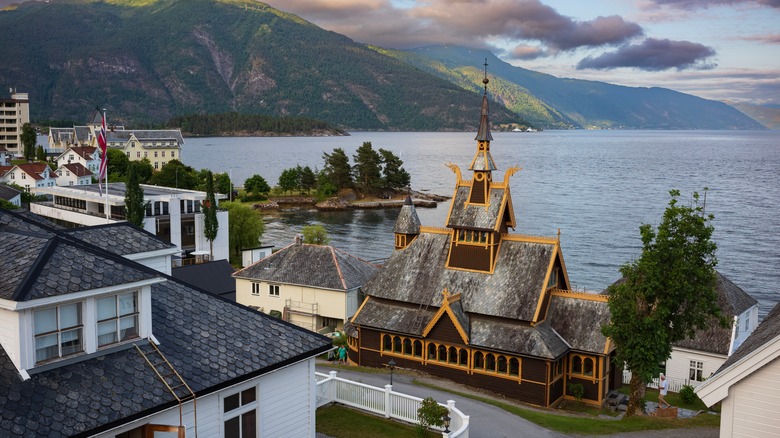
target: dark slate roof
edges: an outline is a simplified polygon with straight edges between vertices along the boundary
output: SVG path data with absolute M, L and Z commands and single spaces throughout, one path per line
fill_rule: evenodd
M 555 244 L 504 240 L 501 244 L 493 274 L 451 269 L 445 269 L 449 246 L 449 235 L 423 232 L 403 251 L 395 252 L 387 261 L 382 268 L 362 289 L 368 295 L 386 299 L 438 307 L 441 301 L 441 292 L 446 288 L 452 294 L 461 293 L 461 302 L 465 312 L 481 314 L 526 321 L 532 320 L 537 307 L 550 259 L 555 256 Z
M 610 319 L 609 307 L 607 302 L 578 298 L 576 293 L 569 296 L 552 296 L 550 302 L 546 319 L 554 330 L 570 345 L 572 349 L 599 354 L 603 354 L 606 347 L 607 339 L 601 332 L 601 327 L 609 323 Z
M 91 129 L 87 126 L 74 126 L 73 131 L 75 135 L 77 141 L 82 142 L 86 142 L 91 134 Z
M 766 344 L 780 336 L 780 303 L 774 307 L 759 325 L 754 332 L 750 334 L 740 346 L 724 363 L 715 374 L 717 374 L 746 357 L 759 350 Z
M 363 285 L 376 271 L 377 267 L 348 253 L 329 246 L 304 244 L 292 244 L 269 256 L 235 273 L 234 277 L 241 278 L 338 290 L 349 290 Z
M 723 312 L 731 316 L 737 316 L 752 307 L 758 304 L 757 300 L 748 294 L 720 273 L 716 271 L 717 281 L 716 286 L 719 297 L 719 304 Z M 721 297 L 726 298 L 722 302 Z
M 64 232 L 90 244 L 122 256 L 166 249 L 177 248 L 174 244 L 165 241 L 145 230 L 126 222 L 118 222 L 110 224 L 69 229 Z
M 236 285 L 236 281 L 232 276 L 234 269 L 227 260 L 219 260 L 217 261 L 183 266 L 172 269 L 172 276 L 180 281 L 199 288 L 213 294 L 222 296 L 229 299 L 235 299 Z
M 471 332 L 470 345 L 524 355 L 551 359 L 555 359 L 566 353 L 569 349 L 567 343 L 545 322 L 534 327 L 510 321 L 502 322 L 473 317 L 471 321 Z
M 140 141 L 152 141 L 173 140 L 177 141 L 180 146 L 184 141 L 180 129 L 171 129 L 167 130 L 115 130 L 107 132 L 107 141 L 128 141 L 133 134 Z
M 421 223 L 413 203 L 411 197 L 407 196 L 394 225 L 394 233 L 401 234 L 419 234 Z
M 455 316 L 456 319 L 461 328 L 466 332 L 467 336 L 471 337 L 470 336 L 469 331 L 470 330 L 469 323 L 469 319 L 464 310 L 462 304 L 460 300 L 450 303 L 450 308 Z
M 14 198 L 20 195 L 21 193 L 20 191 L 13 188 L 5 184 L 0 184 L 0 199 L 8 200 L 9 201 Z
M 460 228 L 484 230 L 498 230 L 499 226 L 499 221 L 507 203 L 501 201 L 504 199 L 505 189 L 492 187 L 489 192 L 488 197 L 489 206 L 486 210 L 485 205 L 467 204 L 469 197 L 471 188 L 468 186 L 458 186 L 451 204 L 449 220 L 446 226 L 452 228 Z
M 492 171 L 497 169 L 495 164 L 489 151 L 478 151 L 470 165 L 469 170 L 484 171 Z
M 475 140 L 482 141 L 492 141 L 493 139 L 489 127 L 489 106 L 487 96 L 487 94 L 485 93 L 482 100 L 480 125 Z
M 117 285 L 158 277 L 160 273 L 141 265 L 124 263 L 125 260 L 111 253 L 95 248 L 69 236 L 56 232 L 54 228 L 47 228 L 38 223 L 34 223 L 12 213 L 0 210 L 0 264 L 3 280 L 0 284 L 0 298 L 18 301 L 24 301 Z
M 352 324 L 370 327 L 383 330 L 421 336 L 424 329 L 438 310 L 436 307 L 423 307 L 412 305 L 406 303 L 392 302 L 385 300 L 370 298 L 362 306 L 362 308 L 352 321 Z

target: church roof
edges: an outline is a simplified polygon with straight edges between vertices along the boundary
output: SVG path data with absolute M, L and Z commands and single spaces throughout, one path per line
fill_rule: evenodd
M 488 103 L 487 94 L 483 95 L 481 110 L 481 116 L 479 129 L 475 140 L 480 141 L 492 141 L 493 139 L 490 131 L 489 124 L 489 110 Z
M 371 297 L 364 302 L 360 311 L 351 322 L 355 325 L 365 326 L 387 331 L 405 333 L 421 337 L 423 330 L 434 315 L 438 309 L 434 307 L 421 306 L 408 303 L 379 299 Z
M 411 197 L 407 196 L 402 207 L 394 226 L 394 233 L 401 234 L 419 234 L 420 230 L 420 221 L 413 203 Z
M 508 321 L 493 321 L 475 316 L 471 320 L 471 332 L 470 345 L 530 356 L 541 357 L 549 359 L 555 359 L 566 353 L 570 346 L 546 322 L 533 327 Z
M 603 354 L 607 346 L 607 339 L 601 332 L 601 327 L 609 323 L 610 315 L 608 304 L 602 295 L 573 293 L 564 292 L 560 294 L 554 293 L 551 298 L 546 320 L 555 331 L 575 350 Z
M 500 187 L 491 187 L 488 196 L 488 206 L 486 209 L 484 205 L 468 204 L 471 186 L 458 186 L 451 204 L 447 227 L 452 228 L 460 228 L 498 231 L 500 227 L 500 220 L 508 203 L 508 190 Z

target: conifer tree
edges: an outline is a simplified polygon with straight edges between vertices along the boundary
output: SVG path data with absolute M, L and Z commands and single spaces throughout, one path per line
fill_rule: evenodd
M 356 185 L 362 190 L 368 192 L 374 192 L 380 187 L 381 181 L 381 160 L 380 156 L 373 148 L 371 142 L 364 142 L 357 150 L 353 157 L 354 163 L 354 173 Z
M 125 209 L 127 221 L 139 227 L 143 227 L 145 212 L 144 192 L 140 186 L 137 173 L 134 162 L 129 162 L 127 168 L 125 200 Z
M 352 171 L 348 157 L 342 148 L 335 148 L 331 154 L 325 153 L 323 155 L 324 163 L 323 174 L 328 181 L 335 186 L 337 190 L 353 186 Z
M 23 147 L 23 155 L 25 160 L 31 160 L 35 158 L 35 146 L 37 139 L 37 134 L 34 127 L 29 123 L 24 123 L 22 127 L 22 131 L 20 137 L 21 142 Z
M 403 167 L 403 161 L 391 151 L 380 148 L 379 152 L 383 166 L 383 184 L 385 188 L 392 190 L 398 190 L 410 185 L 410 175 Z
M 212 172 L 208 169 L 206 176 L 206 199 L 203 205 L 204 223 L 204 237 L 209 241 L 210 249 L 210 260 L 214 259 L 213 250 L 213 242 L 216 238 L 218 233 L 219 227 L 217 216 L 217 205 L 214 192 L 214 180 Z

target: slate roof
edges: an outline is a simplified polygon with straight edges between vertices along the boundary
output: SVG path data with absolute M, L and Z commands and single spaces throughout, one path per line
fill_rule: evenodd
M 506 189 L 493 187 L 489 190 L 488 197 L 489 206 L 486 210 L 485 205 L 467 204 L 470 194 L 471 187 L 467 186 L 458 186 L 451 204 L 449 220 L 446 227 L 453 228 L 459 228 L 483 230 L 498 230 L 501 217 L 508 202 L 503 202 Z
M 407 196 L 401 209 L 394 225 L 394 233 L 401 234 L 419 234 L 421 224 L 412 200 L 410 196 Z
M 509 352 L 529 356 L 540 357 L 550 359 L 555 359 L 566 353 L 569 349 L 567 343 L 545 322 L 534 327 L 509 321 L 504 322 L 492 321 L 474 316 L 471 320 L 471 330 L 470 345 Z
M 236 282 L 232 275 L 235 271 L 227 260 L 219 260 L 210 262 L 183 266 L 172 269 L 172 276 L 180 281 L 202 289 L 210 293 L 221 296 L 225 298 L 235 300 L 236 288 Z
M 363 290 L 366 295 L 416 304 L 439 306 L 441 301 L 441 292 L 446 288 L 452 294 L 461 293 L 461 302 L 465 312 L 526 321 L 531 321 L 535 313 L 549 263 L 556 253 L 554 244 L 537 243 L 505 240 L 501 244 L 493 274 L 451 269 L 445 268 L 449 249 L 450 235 L 423 232 L 403 251 L 393 253 L 381 270 L 364 285 Z
M 365 326 L 383 330 L 421 336 L 423 330 L 432 318 L 438 309 L 434 307 L 427 308 L 400 302 L 395 302 L 374 298 L 370 298 L 362 304 L 362 309 L 351 321 L 353 325 Z
M 159 348 L 198 396 L 208 394 L 329 350 L 332 346 L 330 339 L 260 313 L 166 277 L 168 281 L 152 285 L 152 309 L 153 333 L 160 342 Z M 5 351 L 0 347 L 0 435 L 34 437 L 88 436 L 178 405 L 135 347 L 32 374 L 29 380 L 22 380 Z M 48 230 L 19 216 L 0 211 L 0 244 L 13 239 L 40 243 L 44 240 L 40 235 Z M 118 259 L 126 266 L 140 270 L 145 267 L 128 260 Z M 139 346 L 147 352 L 152 348 L 145 341 L 138 341 Z M 75 241 L 73 237 L 50 232 L 61 239 Z M 87 270 L 88 261 L 72 268 Z M 3 284 L 8 279 L 3 272 Z M 21 276 L 28 274 L 20 268 Z
M 107 133 L 107 141 L 116 141 L 127 142 L 133 134 L 139 141 L 151 141 L 174 140 L 180 145 L 185 144 L 180 130 L 176 129 L 171 129 L 169 130 L 109 130 Z
M 346 252 L 330 246 L 303 244 L 292 244 L 265 258 L 235 273 L 233 277 L 255 280 L 347 291 L 361 286 L 379 269 L 374 265 L 362 260 Z
M 20 195 L 21 193 L 20 191 L 9 186 L 5 184 L 0 184 L 0 199 L 8 200 L 9 201 L 14 198 Z
M 92 245 L 121 256 L 176 248 L 174 244 L 165 241 L 145 230 L 126 222 L 119 222 L 110 224 L 69 229 L 64 232 Z
M 73 131 L 77 142 L 87 142 L 91 134 L 91 129 L 87 126 L 74 126 Z M 100 124 L 100 122 L 97 123 Z
M 570 296 L 561 296 L 555 295 L 551 297 L 546 320 L 555 331 L 575 350 L 600 354 L 604 354 L 607 339 L 601 332 L 601 327 L 610 322 L 610 314 L 607 302 L 591 300 L 577 297 L 577 293 Z
M 486 92 L 483 96 L 481 107 L 481 115 L 480 124 L 477 135 L 474 140 L 483 141 L 491 141 L 493 140 L 492 136 L 490 132 L 489 123 L 489 106 L 487 97 Z
M 780 303 L 778 303 L 767 315 L 763 321 L 759 325 L 745 340 L 740 346 L 722 365 L 715 374 L 716 375 L 722 371 L 762 348 L 766 344 L 780 336 Z

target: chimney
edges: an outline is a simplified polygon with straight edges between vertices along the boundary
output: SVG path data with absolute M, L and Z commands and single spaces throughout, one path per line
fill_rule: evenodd
M 294 241 L 295 245 L 299 246 L 302 245 L 303 237 L 303 235 L 301 234 L 296 234 L 294 238 Z

